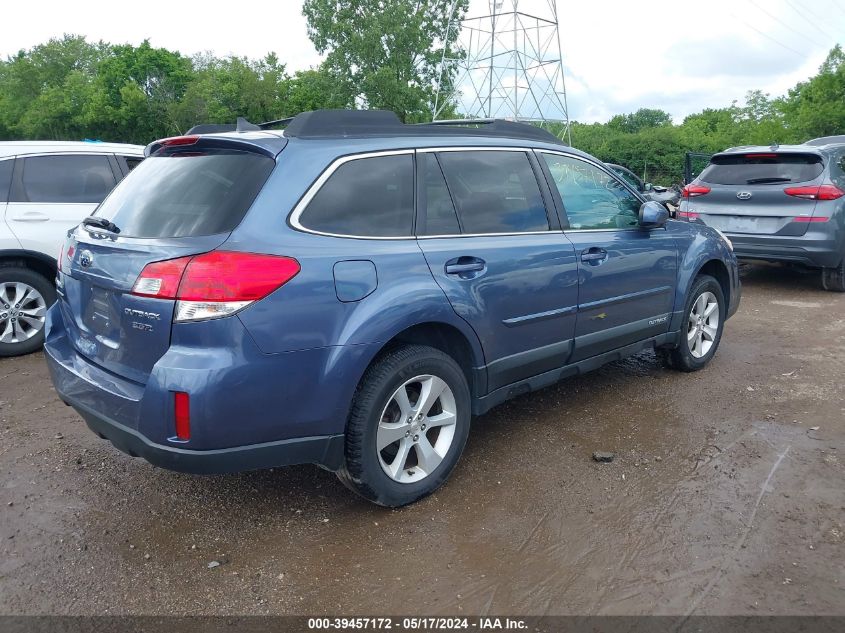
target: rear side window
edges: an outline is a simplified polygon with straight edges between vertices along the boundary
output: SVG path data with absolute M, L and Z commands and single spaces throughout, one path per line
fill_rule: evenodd
M 14 164 L 14 159 L 8 159 L 4 160 L 0 160 L 0 204 L 7 201 L 11 183 L 12 172 Z
M 736 185 L 767 184 L 796 183 L 812 181 L 822 173 L 824 166 L 820 156 L 811 154 L 751 153 L 712 157 L 710 163 L 699 176 L 699 180 L 713 184 Z
M 341 164 L 329 177 L 309 202 L 299 221 L 302 226 L 315 231 L 341 235 L 371 237 L 407 237 L 413 235 L 414 191 L 413 156 L 409 154 L 359 158 Z
M 56 155 L 23 158 L 22 187 L 21 199 L 15 201 L 53 203 L 99 203 L 106 197 L 115 184 L 114 176 L 107 157 L 103 155 Z
M 549 230 L 548 218 L 536 178 L 527 155 L 523 152 L 509 151 L 456 151 L 437 154 L 441 167 L 456 207 L 463 232 L 467 234 L 514 233 Z
M 145 159 L 137 157 L 125 157 L 125 159 L 128 171 L 130 172 L 141 163 Z
M 218 150 L 199 152 L 180 152 L 149 157 L 134 169 L 115 189 L 95 213 L 115 223 L 124 237 L 161 238 L 211 235 L 231 231 L 239 224 L 267 179 L 275 164 L 273 160 L 265 156 L 247 152 Z
M 831 163 L 830 173 L 831 179 L 840 189 L 845 190 L 845 150 L 837 155 L 835 157 Z M 0 177 L 0 182 L 2 182 L 2 177 Z

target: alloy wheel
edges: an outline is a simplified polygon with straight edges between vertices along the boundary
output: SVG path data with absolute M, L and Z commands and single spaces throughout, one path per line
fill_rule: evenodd
M 376 435 L 376 447 L 380 464 L 385 473 L 397 483 L 414 483 L 427 477 L 439 466 L 447 454 L 454 440 L 457 418 L 455 395 L 445 381 L 435 375 L 420 375 L 407 381 L 395 390 L 382 411 Z
M 715 342 L 720 322 L 720 312 L 718 300 L 713 292 L 705 291 L 694 302 L 688 318 L 687 342 L 691 355 L 696 358 L 701 358 L 707 355 Z
M 2 282 L 0 286 L 0 343 L 11 344 L 18 343 L 29 340 L 43 329 L 46 317 L 47 306 L 44 298 L 40 292 L 33 287 L 23 282 Z

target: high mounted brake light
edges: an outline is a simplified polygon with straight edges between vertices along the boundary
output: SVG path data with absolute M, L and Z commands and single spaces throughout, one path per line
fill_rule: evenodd
M 197 135 L 191 135 L 189 136 L 170 137 L 157 141 L 159 145 L 164 147 L 192 145 L 197 143 L 200 137 Z
M 177 300 L 175 322 L 209 319 L 230 315 L 265 297 L 289 281 L 300 272 L 300 266 L 296 259 L 282 256 L 222 251 L 213 251 L 200 255 L 150 263 L 143 270 L 134 284 L 132 293 L 139 296 Z

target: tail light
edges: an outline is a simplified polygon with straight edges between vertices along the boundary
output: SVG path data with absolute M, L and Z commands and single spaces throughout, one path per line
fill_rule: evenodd
M 684 187 L 682 191 L 682 198 L 690 198 L 705 195 L 711 191 L 711 188 L 703 185 L 697 184 L 689 184 Z
M 221 251 L 212 251 L 201 255 L 151 263 L 146 266 L 134 284 L 132 293 L 141 296 L 178 300 L 174 321 L 192 321 L 228 316 L 265 297 L 297 275 L 301 268 L 296 259 L 280 256 Z
M 790 196 L 806 199 L 815 200 L 835 200 L 845 195 L 845 193 L 833 184 L 824 184 L 817 186 L 806 186 L 792 187 L 784 189 L 784 193 Z
M 825 216 L 800 216 L 793 218 L 792 222 L 807 223 L 821 223 L 829 221 L 830 218 Z

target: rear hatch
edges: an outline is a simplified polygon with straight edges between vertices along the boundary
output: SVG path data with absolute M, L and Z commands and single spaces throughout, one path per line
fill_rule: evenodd
M 208 252 L 220 246 L 243 218 L 275 165 L 272 153 L 263 149 L 212 139 L 189 137 L 194 140 L 162 145 L 124 179 L 95 212 L 105 226 L 81 225 L 71 232 L 61 255 L 60 304 L 71 342 L 79 353 L 103 368 L 125 378 L 144 384 L 156 362 L 164 355 L 170 344 L 175 300 L 132 294 L 133 286 L 147 264 Z
M 768 235 L 778 234 L 803 235 L 806 231 L 808 223 L 799 219 L 813 217 L 816 201 L 807 195 L 807 188 L 820 185 L 825 166 L 822 157 L 814 152 L 787 152 L 763 152 L 735 153 L 716 155 L 694 183 L 688 188 L 692 193 L 684 210 L 686 214 L 726 233 Z

